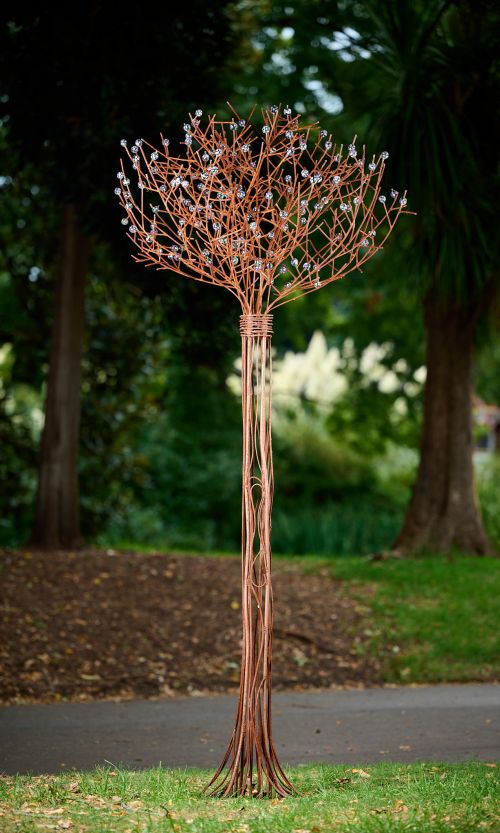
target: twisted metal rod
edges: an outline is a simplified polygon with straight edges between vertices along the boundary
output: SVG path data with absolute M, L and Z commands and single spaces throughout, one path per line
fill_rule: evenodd
M 242 496 L 242 657 L 239 698 L 233 732 L 222 762 L 206 789 L 214 796 L 248 795 L 259 797 L 286 796 L 294 791 L 278 760 L 272 736 L 271 682 L 273 611 L 271 568 L 271 518 L 273 494 L 273 468 L 271 434 L 272 370 L 271 344 L 272 314 L 247 314 L 240 317 L 240 330 L 242 338 L 242 406 L 243 428 Z

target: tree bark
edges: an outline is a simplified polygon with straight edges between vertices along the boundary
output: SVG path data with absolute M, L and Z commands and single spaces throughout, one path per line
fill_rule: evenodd
M 212 795 L 225 796 L 283 797 L 294 791 L 280 766 L 272 739 L 271 678 L 273 615 L 273 601 L 271 577 L 271 517 L 273 493 L 273 474 L 271 428 L 272 369 L 271 358 L 271 315 L 244 315 L 242 319 L 242 406 L 243 428 L 242 504 L 242 654 L 239 701 L 232 736 L 221 764 L 207 787 Z
M 81 231 L 75 204 L 69 204 L 63 207 L 60 250 L 55 289 L 55 303 L 45 410 L 45 419 L 40 448 L 37 497 L 31 543 L 44 548 L 75 548 L 82 544 L 80 528 L 79 491 L 77 468 L 80 416 L 80 390 L 84 324 L 84 293 L 89 254 L 89 240 Z
M 440 302 L 430 291 L 424 301 L 424 318 L 427 340 L 427 377 L 424 396 L 424 409 L 420 448 L 420 461 L 415 485 L 402 529 L 392 548 L 409 554 L 420 550 L 448 551 L 453 548 L 480 555 L 492 554 L 492 548 L 483 525 L 474 488 L 472 421 L 472 377 L 475 327 L 477 320 L 477 311 L 472 304 L 460 307 Z

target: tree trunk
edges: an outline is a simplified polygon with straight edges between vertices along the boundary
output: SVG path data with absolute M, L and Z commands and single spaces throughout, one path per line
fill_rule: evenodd
M 427 378 L 424 397 L 424 409 L 418 475 L 402 529 L 393 545 L 394 549 L 409 553 L 424 549 L 439 551 L 447 551 L 453 548 L 481 555 L 490 554 L 492 550 L 481 519 L 474 487 L 472 424 L 472 372 L 475 328 L 477 315 L 473 305 L 458 307 L 442 303 L 429 293 L 424 302 L 424 318 L 427 340 Z
M 212 795 L 225 796 L 247 795 L 263 797 L 284 796 L 294 792 L 279 763 L 272 740 L 271 691 L 271 671 L 273 608 L 271 576 L 271 516 L 273 492 L 273 473 L 271 435 L 271 412 L 272 380 L 271 349 L 272 315 L 256 315 L 241 316 L 242 348 L 242 405 L 243 427 L 242 513 L 242 657 L 239 700 L 233 733 L 222 763 L 207 787 Z
M 81 544 L 77 466 L 80 414 L 80 388 L 84 322 L 84 293 L 89 253 L 89 242 L 80 229 L 75 205 L 69 204 L 63 208 L 60 251 L 55 290 L 55 306 L 51 342 L 50 360 L 45 409 L 45 419 L 40 450 L 37 497 L 31 543 L 44 548 L 74 548 Z

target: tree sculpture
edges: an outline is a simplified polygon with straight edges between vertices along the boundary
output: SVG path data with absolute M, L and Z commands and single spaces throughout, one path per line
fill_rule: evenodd
M 284 796 L 294 791 L 279 762 L 272 740 L 271 697 L 271 669 L 273 613 L 271 574 L 271 516 L 273 492 L 271 425 L 272 367 L 271 358 L 272 312 L 280 306 L 360 269 L 382 246 L 406 204 L 406 196 L 393 190 L 386 196 L 380 192 L 387 152 L 366 160 L 364 147 L 360 155 L 354 143 L 346 149 L 334 146 L 331 136 L 316 125 L 302 126 L 289 107 L 264 109 L 261 131 L 235 112 L 232 119 L 220 122 L 212 115 L 203 126 L 199 109 L 184 126 L 184 155 L 171 155 L 168 139 L 162 139 L 161 150 L 138 138 L 129 150 L 126 140 L 121 141 L 138 181 L 134 190 L 122 164 L 115 191 L 126 214 L 121 221 L 138 250 L 134 260 L 199 281 L 227 288 L 241 303 L 243 454 L 242 477 L 242 606 L 243 634 L 239 700 L 233 733 L 222 762 L 207 788 L 214 795 Z

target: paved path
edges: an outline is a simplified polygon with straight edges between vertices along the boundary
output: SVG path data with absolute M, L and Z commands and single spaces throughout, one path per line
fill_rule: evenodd
M 282 763 L 295 764 L 315 761 L 355 764 L 386 760 L 406 762 L 422 759 L 440 761 L 482 760 L 491 761 L 500 759 L 500 685 L 472 684 L 355 691 L 330 691 L 322 693 L 285 693 L 275 695 L 274 726 L 276 743 Z M 157 701 L 101 702 L 92 703 L 7 707 L 0 709 L 0 771 L 7 773 L 51 773 L 70 768 L 87 769 L 106 761 L 138 768 L 156 765 L 215 767 L 222 755 L 231 730 L 236 702 L 235 697 L 216 696 Z

